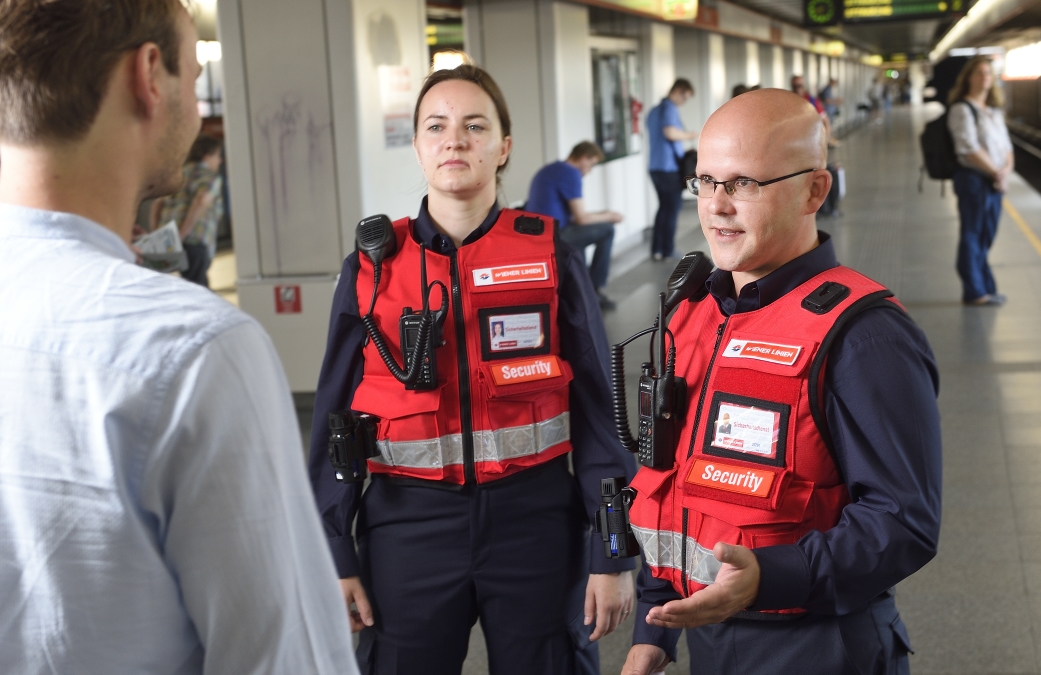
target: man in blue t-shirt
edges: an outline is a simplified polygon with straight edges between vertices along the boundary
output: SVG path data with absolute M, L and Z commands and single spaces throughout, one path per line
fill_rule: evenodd
M 667 97 L 649 111 L 646 122 L 649 142 L 649 172 L 659 200 L 659 208 L 655 217 L 651 248 L 652 258 L 657 261 L 676 256 L 674 252 L 674 240 L 679 212 L 682 206 L 683 186 L 679 163 L 685 152 L 683 141 L 697 139 L 699 132 L 689 132 L 684 129 L 679 110 L 694 94 L 694 88 L 689 80 L 680 77 L 674 83 Z
M 615 304 L 604 292 L 608 277 L 615 224 L 623 220 L 623 214 L 612 211 L 587 212 L 582 197 L 582 179 L 595 165 L 603 160 L 604 156 L 598 145 L 588 141 L 583 141 L 574 147 L 566 160 L 554 162 L 543 167 L 533 177 L 525 210 L 553 217 L 560 223 L 560 238 L 580 251 L 590 244 L 596 246 L 589 272 L 602 309 L 614 309 Z

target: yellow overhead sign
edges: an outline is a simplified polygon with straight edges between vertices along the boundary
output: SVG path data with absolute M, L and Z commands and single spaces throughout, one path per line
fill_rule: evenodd
M 692 21 L 696 18 L 698 9 L 698 0 L 598 0 L 585 3 L 601 6 L 609 5 L 671 21 Z

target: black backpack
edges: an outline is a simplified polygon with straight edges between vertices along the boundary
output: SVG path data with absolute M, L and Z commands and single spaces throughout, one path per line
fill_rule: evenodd
M 924 175 L 928 174 L 929 178 L 942 181 L 952 178 L 955 172 L 960 166 L 957 160 L 953 139 L 948 129 L 948 111 L 945 111 L 941 116 L 925 125 L 923 132 L 920 137 L 920 142 L 923 158 L 923 164 L 919 182 L 919 192 L 921 192 Z M 951 105 L 961 103 L 969 107 L 974 119 L 978 124 L 978 114 L 974 106 L 965 101 L 957 101 Z M 943 187 L 941 183 L 941 192 Z

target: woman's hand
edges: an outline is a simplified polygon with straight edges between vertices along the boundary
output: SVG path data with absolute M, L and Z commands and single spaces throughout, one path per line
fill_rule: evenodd
M 634 591 L 631 573 L 627 571 L 614 574 L 590 574 L 587 586 L 585 602 L 585 625 L 591 625 L 595 615 L 596 627 L 589 639 L 594 641 L 611 633 L 632 611 L 634 600 Z
M 351 577 L 340 580 L 340 585 L 348 611 L 351 631 L 358 632 L 364 628 L 373 626 L 373 620 L 371 607 L 359 577 Z M 353 604 L 355 608 L 351 609 Z

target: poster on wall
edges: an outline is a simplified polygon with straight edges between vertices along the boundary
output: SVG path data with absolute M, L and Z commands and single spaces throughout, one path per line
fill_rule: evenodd
M 378 75 L 385 144 L 386 149 L 410 146 L 412 141 L 412 103 L 415 97 L 408 67 L 404 66 L 381 65 L 377 67 Z

